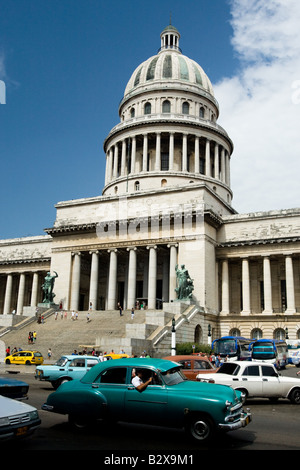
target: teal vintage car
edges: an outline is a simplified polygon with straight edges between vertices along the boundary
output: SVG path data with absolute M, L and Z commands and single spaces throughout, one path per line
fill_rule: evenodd
M 99 363 L 100 359 L 96 356 L 80 355 L 64 355 L 53 365 L 49 365 L 37 366 L 36 369 L 35 378 L 42 381 L 46 381 L 50 382 L 55 389 L 59 387 L 62 383 L 76 379 L 82 378 L 90 368 Z
M 70 423 L 76 427 L 84 427 L 98 419 L 165 426 L 176 428 L 185 428 L 194 439 L 204 442 L 212 438 L 217 430 L 230 431 L 246 426 L 251 420 L 251 414 L 243 410 L 243 398 L 241 393 L 227 386 L 189 381 L 183 375 L 179 364 L 168 360 L 147 358 L 131 358 L 103 362 L 91 369 L 82 379 L 62 384 L 54 393 L 50 394 L 42 409 L 52 412 L 68 415 Z M 132 379 L 135 374 L 143 377 L 143 382 L 149 384 L 144 391 L 140 391 L 132 384 Z

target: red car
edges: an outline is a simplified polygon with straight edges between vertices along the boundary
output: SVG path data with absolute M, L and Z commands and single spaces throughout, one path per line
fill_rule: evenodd
M 208 373 L 213 373 L 217 371 L 206 356 L 200 355 L 177 355 L 173 356 L 169 356 L 162 358 L 179 363 L 183 365 L 182 371 L 185 376 L 190 380 L 196 380 L 196 376 L 201 373 L 205 374 Z

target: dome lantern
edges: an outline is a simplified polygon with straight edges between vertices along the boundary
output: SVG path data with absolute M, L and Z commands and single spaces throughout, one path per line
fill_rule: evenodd
M 161 38 L 161 45 L 160 52 L 168 49 L 169 50 L 173 50 L 181 52 L 179 47 L 179 43 L 180 35 L 178 31 L 175 27 L 170 24 L 170 25 L 165 28 L 162 32 L 160 36 Z

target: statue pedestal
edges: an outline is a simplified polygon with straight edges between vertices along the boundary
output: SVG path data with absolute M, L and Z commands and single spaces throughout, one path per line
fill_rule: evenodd
M 59 307 L 60 306 L 52 302 L 46 302 L 44 303 L 40 303 L 38 304 L 38 308 L 50 309 L 51 308 L 58 309 Z
M 175 314 L 181 314 L 188 306 L 193 305 L 196 303 L 191 300 L 181 300 L 177 299 L 172 302 L 164 302 L 163 305 L 163 310 L 170 313 Z

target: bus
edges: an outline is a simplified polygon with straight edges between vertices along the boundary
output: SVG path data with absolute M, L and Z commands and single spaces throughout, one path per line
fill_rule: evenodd
M 250 358 L 249 346 L 253 340 L 242 337 L 234 336 L 225 336 L 220 338 L 213 341 L 212 346 L 215 355 L 220 355 L 222 361 L 226 358 L 227 361 L 244 360 L 249 360 Z
M 289 356 L 287 343 L 283 340 L 265 339 L 259 339 L 252 341 L 249 347 L 249 351 L 251 355 L 251 361 L 261 361 L 273 364 L 277 369 L 283 368 L 287 365 Z

